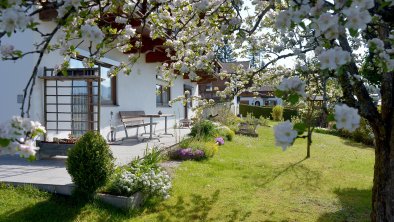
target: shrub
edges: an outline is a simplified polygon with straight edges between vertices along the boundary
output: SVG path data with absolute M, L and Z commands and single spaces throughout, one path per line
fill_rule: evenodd
M 366 145 L 374 145 L 374 135 L 372 131 L 372 129 L 364 118 L 361 118 L 360 123 L 360 127 L 353 132 L 350 132 L 346 130 L 341 129 L 341 130 L 334 129 L 316 128 L 315 127 L 315 132 L 324 134 L 328 134 L 345 138 L 353 140 L 357 142 L 360 142 Z
M 272 117 L 274 121 L 282 121 L 283 119 L 283 113 L 284 109 L 283 106 L 277 105 L 273 107 L 272 110 Z
M 222 124 L 223 125 L 230 127 L 236 127 L 240 122 L 242 120 L 233 113 L 231 111 L 229 107 L 222 107 L 217 110 L 217 116 L 214 117 L 213 120 Z
M 242 116 L 246 116 L 248 112 L 249 113 L 253 113 L 251 114 L 257 118 L 260 118 L 261 116 L 272 119 L 271 112 L 272 112 L 272 108 L 270 107 L 263 107 L 253 106 L 242 104 L 240 104 L 239 107 L 239 111 Z M 286 120 L 291 120 L 291 117 L 296 116 L 298 115 L 298 111 L 294 109 L 288 108 L 284 108 L 283 115 L 283 119 Z
M 269 123 L 269 119 L 262 116 L 260 116 L 259 120 L 259 124 L 262 126 L 270 126 Z
M 226 140 L 231 141 L 232 141 L 235 135 L 235 132 L 228 127 L 226 126 L 221 126 L 217 128 L 218 134 L 217 132 L 218 136 L 224 137 Z
M 186 138 L 182 140 L 181 140 L 179 144 L 179 147 L 183 148 L 187 148 L 191 146 L 188 145 L 192 142 L 193 138 Z
M 147 198 L 156 197 L 167 199 L 169 196 L 169 191 L 171 187 L 171 181 L 169 176 L 166 171 L 165 171 L 159 167 L 153 168 L 146 168 L 141 162 L 135 161 L 128 166 L 121 167 L 117 168 L 112 179 L 110 184 L 108 188 L 108 192 L 115 195 L 130 196 L 137 192 L 141 192 L 146 195 Z
M 374 145 L 374 135 L 372 129 L 368 123 L 364 118 L 361 118 L 360 123 L 360 127 L 357 129 L 352 133 L 351 138 L 357 142 L 359 142 L 363 143 L 367 145 Z
M 190 136 L 191 136 L 197 139 L 202 139 L 206 140 L 215 137 L 216 132 L 216 128 L 214 124 L 211 121 L 207 120 L 202 120 L 200 121 L 195 123 L 191 129 Z
M 76 191 L 89 197 L 91 197 L 97 189 L 106 184 L 113 170 L 113 157 L 110 149 L 104 138 L 97 132 L 91 131 L 83 135 L 78 141 L 73 148 L 68 151 L 68 158 L 66 162 L 66 166 L 67 170 L 71 176 L 72 180 L 76 185 Z
M 213 141 L 202 141 L 194 140 L 188 145 L 194 150 L 200 150 L 204 152 L 205 156 L 205 158 L 209 158 L 214 156 L 218 151 L 218 144 L 212 140 Z

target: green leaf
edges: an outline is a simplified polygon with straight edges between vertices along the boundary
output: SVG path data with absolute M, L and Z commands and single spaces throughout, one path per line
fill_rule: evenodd
M 0 138 L 0 147 L 7 147 L 11 142 L 11 140 L 9 139 L 4 138 Z
M 293 129 L 297 131 L 298 133 L 298 135 L 302 135 L 305 131 L 307 127 L 305 123 L 296 123 L 293 127 Z
M 306 30 L 306 26 L 304 22 L 302 22 L 298 24 L 304 29 L 305 30 Z
M 36 160 L 36 157 L 32 155 L 30 157 L 29 155 L 28 161 L 30 161 L 31 162 Z
M 349 29 L 350 34 L 352 37 L 356 37 L 358 34 L 358 30 L 353 29 Z
M 275 96 L 280 98 L 284 96 L 284 92 L 277 89 L 274 91 Z
M 299 101 L 299 97 L 300 98 L 298 94 L 291 94 L 288 98 L 287 100 L 293 105 L 297 103 Z
M 330 114 L 327 116 L 327 120 L 328 122 L 335 121 L 335 117 L 334 114 Z

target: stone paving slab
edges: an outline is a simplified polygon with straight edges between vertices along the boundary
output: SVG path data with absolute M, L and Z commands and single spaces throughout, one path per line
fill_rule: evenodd
M 15 156 L 0 156 L 0 182 L 24 184 L 59 185 L 69 186 L 73 184 L 70 176 L 66 170 L 65 165 L 66 157 L 57 157 L 49 159 L 44 159 L 31 162 Z M 158 146 L 162 148 L 171 146 L 179 142 L 179 138 L 168 136 L 162 136 L 159 141 L 155 140 L 147 142 L 139 142 L 136 140 L 125 140 L 117 145 L 110 145 L 112 151 L 115 158 L 115 163 L 118 165 L 123 165 L 129 162 L 136 157 L 143 157 L 146 147 Z M 181 129 L 178 133 L 180 138 L 184 137 L 191 130 L 187 129 Z

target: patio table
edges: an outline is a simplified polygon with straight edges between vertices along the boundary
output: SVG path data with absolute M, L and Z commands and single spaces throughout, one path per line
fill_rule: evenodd
M 167 133 L 167 118 L 170 117 L 176 116 L 173 114 L 161 114 L 160 117 L 164 117 L 165 119 L 165 130 L 164 134 L 160 134 L 163 135 L 169 135 L 174 136 L 173 134 L 169 133 Z
M 150 127 L 149 138 L 145 138 L 142 140 L 149 140 L 158 139 L 156 140 L 160 141 L 159 137 L 153 137 L 153 118 L 157 118 L 164 117 L 165 119 L 165 133 L 161 135 L 172 135 L 173 137 L 173 134 L 171 134 L 167 133 L 167 118 L 169 117 L 176 116 L 173 114 L 143 114 L 145 115 L 140 115 L 140 117 L 146 117 L 150 119 Z

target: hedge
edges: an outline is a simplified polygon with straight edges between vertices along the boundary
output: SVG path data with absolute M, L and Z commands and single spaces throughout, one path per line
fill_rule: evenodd
M 246 116 L 248 112 L 249 113 L 250 113 L 256 118 L 260 118 L 260 116 L 264 116 L 263 117 L 272 119 L 271 111 L 272 113 L 272 107 L 263 107 L 240 104 L 239 107 L 239 112 L 242 116 Z M 291 120 L 292 115 L 293 116 L 297 116 L 298 115 L 298 111 L 294 109 L 284 108 L 283 116 L 284 120 Z

